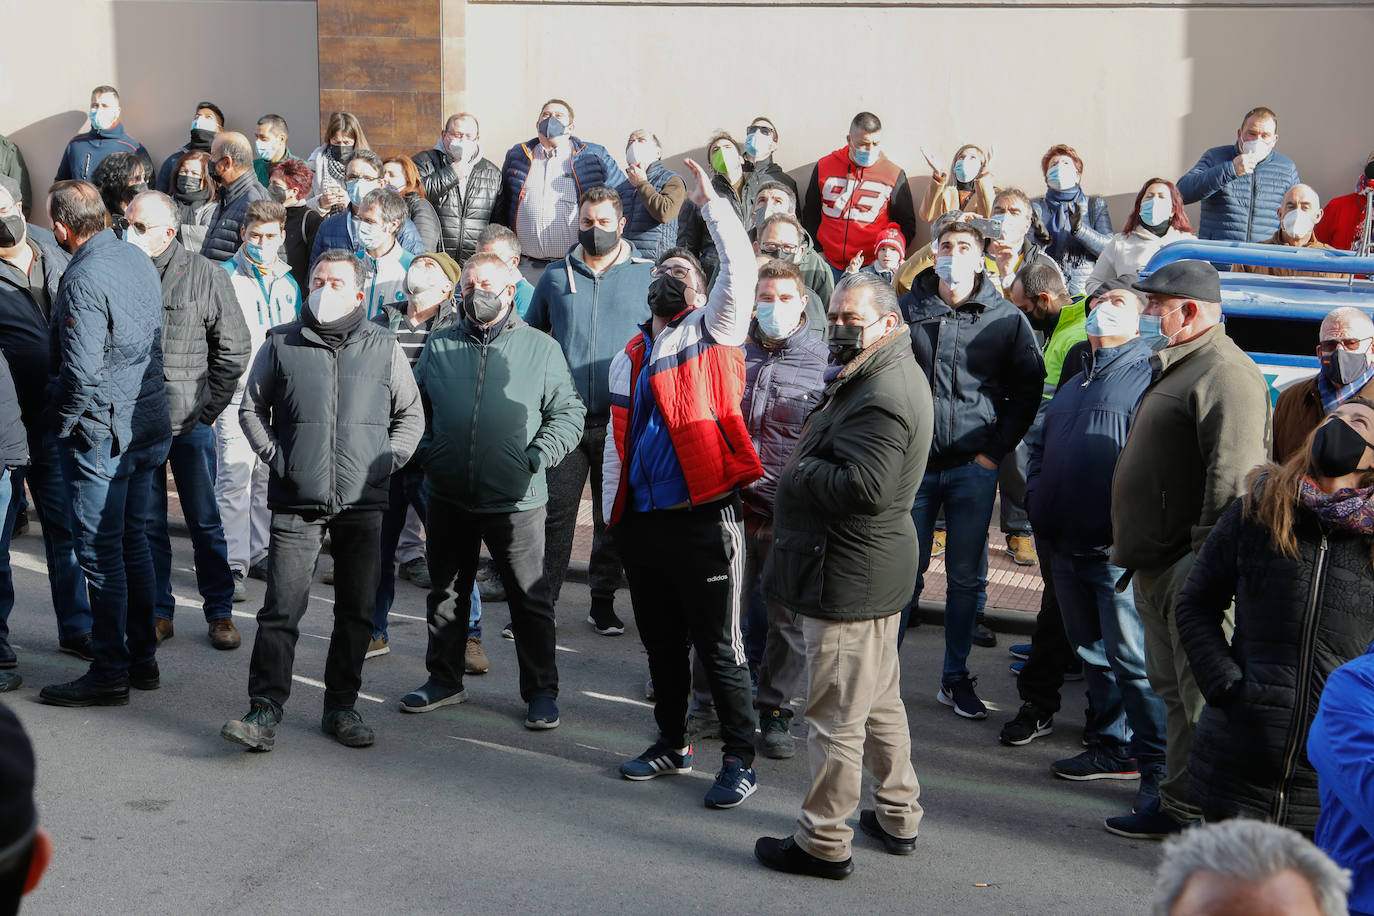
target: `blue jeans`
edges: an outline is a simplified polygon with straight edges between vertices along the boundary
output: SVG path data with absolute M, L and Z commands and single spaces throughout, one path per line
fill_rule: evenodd
M 166 470 L 170 465 L 193 548 L 194 566 L 206 621 L 231 617 L 234 579 L 228 563 L 226 544 L 214 492 L 216 459 L 214 435 L 211 425 L 198 424 L 172 439 L 166 464 L 154 470 L 152 477 L 152 505 L 148 535 L 158 594 L 156 618 L 173 620 L 175 606 L 171 584 L 172 549 L 168 533 Z
M 933 533 L 937 516 L 943 506 L 946 522 L 946 551 L 944 556 L 947 584 L 946 606 L 944 619 L 946 646 L 942 674 L 942 687 L 970 678 L 966 664 L 972 645 L 977 614 L 985 597 L 987 534 L 996 497 L 998 469 L 984 467 L 975 460 L 958 467 L 926 474 L 918 488 L 912 511 L 919 544 L 918 577 L 911 604 L 904 612 L 903 623 L 916 606 L 923 589 L 925 573 L 929 566 Z M 899 637 L 906 629 L 904 624 L 899 630 Z
M 130 665 L 154 659 L 156 644 L 154 620 L 157 592 L 147 533 L 151 513 L 153 472 L 166 460 L 170 439 L 111 455 L 112 437 L 108 436 L 98 444 L 85 448 L 77 438 L 62 442 L 61 456 L 64 471 L 71 483 L 77 536 L 77 555 L 86 578 L 93 618 L 92 634 L 94 659 L 90 673 L 99 681 L 111 681 L 126 677 Z
M 396 572 L 395 567 L 395 555 L 399 539 L 405 525 L 408 509 L 413 507 L 422 523 L 427 523 L 427 501 L 423 487 L 424 471 L 401 469 L 392 474 L 390 485 L 390 503 L 383 516 L 381 532 L 381 568 L 372 623 L 372 638 L 388 638 L 387 621 L 394 600 Z M 468 637 L 481 639 L 481 617 L 482 607 L 479 592 L 475 582 L 470 597 Z
M 1165 764 L 1166 729 L 1163 701 L 1153 692 L 1146 674 L 1144 630 L 1130 589 L 1118 595 L 1114 586 L 1125 571 L 1100 556 L 1075 556 L 1051 542 L 1053 579 L 1066 632 L 1082 662 L 1090 701 L 1090 719 L 1084 732 L 1105 744 L 1128 745 L 1143 772 L 1148 768 L 1162 769 Z
M 58 620 L 59 639 L 67 640 L 90 634 L 92 627 L 91 609 L 84 577 L 77 559 L 72 491 L 63 469 L 57 439 L 50 430 L 29 438 L 31 465 L 24 471 L 32 495 L 44 543 L 52 604 Z M 0 638 L 8 638 L 8 617 L 15 603 L 9 551 L 15 518 L 20 507 L 19 499 L 11 499 L 4 517 L 3 530 L 0 534 Z

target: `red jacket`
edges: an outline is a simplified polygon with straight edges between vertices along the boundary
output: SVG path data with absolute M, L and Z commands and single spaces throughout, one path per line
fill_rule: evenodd
M 812 235 L 829 263 L 838 268 L 845 268 L 856 253 L 864 253 L 866 262 L 872 261 L 872 253 L 880 236 L 890 223 L 895 222 L 908 240 L 915 235 L 915 213 L 905 173 L 881 153 L 878 162 L 866 168 L 854 165 L 847 145 L 817 161 L 803 213 L 803 225 Z
M 1365 198 L 1362 192 L 1353 193 L 1331 199 L 1324 209 L 1322 218 L 1315 228 L 1314 233 L 1318 240 L 1338 250 L 1347 251 L 1353 250 L 1356 237 L 1362 229 L 1365 218 Z M 1363 187 L 1364 181 L 1362 177 L 1358 186 Z

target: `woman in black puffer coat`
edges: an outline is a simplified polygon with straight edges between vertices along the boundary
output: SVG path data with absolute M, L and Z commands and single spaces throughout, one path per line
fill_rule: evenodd
M 1312 836 L 1320 809 L 1317 776 L 1306 755 L 1307 736 L 1327 678 L 1334 669 L 1368 651 L 1374 632 L 1374 402 L 1355 398 L 1336 408 L 1309 437 L 1306 446 L 1280 466 L 1268 465 L 1251 472 L 1246 494 L 1231 505 L 1212 530 L 1176 603 L 1178 634 L 1206 705 L 1198 721 L 1188 767 L 1189 793 L 1209 821 L 1241 816 L 1271 821 Z M 1235 633 L 1228 643 L 1223 620 L 1234 599 Z

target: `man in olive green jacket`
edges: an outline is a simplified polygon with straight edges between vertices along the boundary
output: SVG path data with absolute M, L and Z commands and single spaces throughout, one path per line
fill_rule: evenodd
M 482 542 L 486 542 L 504 582 L 515 634 L 521 696 L 528 705 L 527 728 L 548 730 L 559 725 L 556 699 L 558 693 L 553 605 L 543 575 L 546 486 L 545 469 L 557 464 L 581 439 L 585 412 L 561 349 L 553 339 L 525 324 L 512 308 L 518 274 L 494 254 L 476 254 L 466 264 L 462 276 L 463 316 L 459 323 L 431 334 L 415 370 L 428 424 L 416 455 L 424 470 L 428 502 L 427 557 L 433 584 L 427 600 L 429 640 L 426 658 L 429 680 L 401 700 L 402 711 L 420 713 L 466 700 L 462 685 L 468 628 L 468 610 Z
M 847 818 L 860 802 L 864 763 L 877 780 L 874 809 L 861 812 L 860 827 L 895 855 L 911 854 L 922 815 L 917 778 L 910 760 L 910 736 L 899 688 L 897 641 L 901 615 L 915 584 L 918 548 L 910 507 L 925 472 L 934 424 L 931 390 L 911 348 L 910 335 L 891 286 L 876 274 L 856 273 L 840 280 L 830 301 L 827 333 L 832 357 L 822 402 L 810 415 L 791 458 L 779 477 L 775 504 L 774 541 L 764 582 L 768 595 L 802 618 L 809 674 L 808 708 L 811 783 L 791 838 L 760 838 L 754 850 L 761 863 L 778 870 L 839 879 L 853 871 Z
M 1136 606 L 1145 630 L 1147 671 L 1151 685 L 1165 703 L 1167 734 L 1167 778 L 1161 783 L 1159 808 L 1107 819 L 1108 831 L 1129 838 L 1159 839 L 1201 819 L 1201 811 L 1189 800 L 1186 769 L 1194 728 L 1204 702 L 1179 641 L 1173 613 L 1175 601 L 1202 543 L 1226 507 L 1243 492 L 1245 474 L 1266 460 L 1271 432 L 1269 388 L 1252 360 L 1228 337 L 1222 323 L 1218 272 L 1207 262 L 1189 260 L 1167 265 L 1134 286 L 1149 298 L 1140 320 L 1140 337 L 1155 349 L 1156 377 L 1138 405 L 1127 440 L 1117 462 L 1112 484 L 1113 564 L 1132 572 Z M 1228 610 L 1226 628 L 1229 637 L 1232 615 Z

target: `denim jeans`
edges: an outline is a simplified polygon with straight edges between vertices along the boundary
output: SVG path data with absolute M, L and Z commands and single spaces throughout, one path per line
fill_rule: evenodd
M 257 616 L 258 626 L 250 665 L 249 698 L 265 698 L 280 709 L 289 697 L 300 621 L 307 610 L 311 584 L 325 535 L 328 530 L 335 571 L 333 622 L 324 675 L 326 708 L 353 708 L 361 687 L 363 662 L 370 638 L 370 619 L 378 575 L 381 511 L 377 509 L 353 509 L 333 515 L 304 515 L 280 510 L 272 513 L 266 598 Z
M 916 606 L 924 586 L 924 575 L 930 564 L 932 538 L 937 514 L 943 506 L 946 519 L 946 551 L 944 556 L 947 584 L 946 606 L 944 619 L 946 646 L 942 674 L 942 686 L 948 686 L 968 678 L 967 658 L 971 649 L 977 613 L 986 590 L 986 569 L 987 533 L 996 497 L 998 469 L 985 467 L 975 460 L 954 468 L 927 473 L 918 488 L 912 511 L 919 544 L 918 576 L 911 604 L 906 611 L 907 616 Z M 898 635 L 906 631 L 903 624 Z
M 90 634 L 92 627 L 91 607 L 84 576 L 77 558 L 72 488 L 62 466 L 61 454 L 56 437 L 50 430 L 29 436 L 31 465 L 25 469 L 25 476 L 34 500 L 34 506 L 41 528 L 46 557 L 51 599 L 58 620 L 59 638 L 65 640 Z M 15 518 L 20 507 L 19 499 L 11 499 L 4 517 L 3 532 L 0 536 L 0 638 L 8 638 L 8 618 L 14 604 L 14 593 L 9 551 Z
M 1146 768 L 1162 769 L 1165 764 L 1166 726 L 1163 701 L 1152 690 L 1146 673 L 1144 629 L 1130 589 L 1118 595 L 1114 587 L 1125 571 L 1100 556 L 1076 556 L 1051 543 L 1054 582 L 1066 632 L 1084 666 L 1084 674 L 1090 698 L 1092 720 L 1085 731 L 1097 734 L 1099 742 L 1129 746 L 1143 772 Z
M 427 499 L 423 487 L 424 471 L 402 469 L 392 475 L 390 483 L 390 500 L 388 508 L 383 515 L 381 534 L 381 567 L 376 596 L 376 607 L 372 621 L 372 638 L 388 638 L 387 622 L 390 610 L 394 602 L 396 573 L 395 562 L 398 544 L 407 521 L 408 510 L 413 508 L 423 524 L 427 521 Z M 468 637 L 480 639 L 482 606 L 478 589 L 475 582 L 470 597 Z
M 148 537 L 151 511 L 153 473 L 166 461 L 170 438 L 112 454 L 113 438 L 109 436 L 90 448 L 74 438 L 63 441 L 61 455 L 64 471 L 71 482 L 77 534 L 77 554 L 86 579 L 92 610 L 93 662 L 90 671 L 100 682 L 126 678 L 130 665 L 153 660 L 156 648 L 154 621 L 157 591 Z
M 193 548 L 194 565 L 206 621 L 230 618 L 235 582 L 228 562 L 225 540 L 214 492 L 216 458 L 214 433 L 211 425 L 198 423 L 172 440 L 166 463 L 152 473 L 152 513 L 148 536 L 157 583 L 158 597 L 156 616 L 160 619 L 173 620 L 175 607 L 171 584 L 172 549 L 168 531 L 167 467 L 170 467 Z

